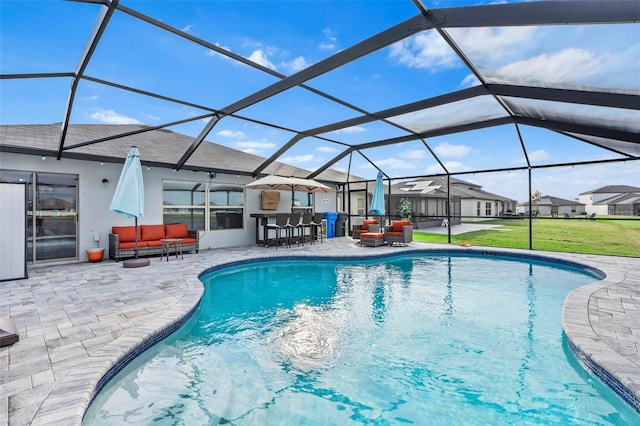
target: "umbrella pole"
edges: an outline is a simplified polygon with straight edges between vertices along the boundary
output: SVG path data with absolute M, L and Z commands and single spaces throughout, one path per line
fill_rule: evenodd
M 136 215 L 135 220 L 135 246 L 134 259 L 138 259 L 138 219 Z

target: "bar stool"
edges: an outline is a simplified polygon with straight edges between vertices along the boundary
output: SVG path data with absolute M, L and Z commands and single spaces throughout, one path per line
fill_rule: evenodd
M 275 239 L 276 250 L 280 244 L 283 239 L 282 234 L 283 230 L 285 234 L 284 240 L 286 243 L 287 247 L 290 247 L 290 231 L 293 227 L 289 223 L 290 218 L 289 214 L 283 213 L 277 213 L 275 223 L 268 223 L 266 227 L 267 236 L 266 241 L 267 248 L 269 245 L 269 231 L 274 229 L 276 238 Z
M 313 219 L 311 223 L 311 226 L 313 230 L 315 235 L 311 237 L 315 238 L 319 235 L 322 244 L 324 235 L 322 231 L 323 213 L 316 213 L 313 215 Z
M 303 241 L 308 235 L 309 242 L 312 244 L 314 243 L 313 232 L 313 214 L 309 212 L 304 212 L 301 219 L 301 224 L 300 224 L 303 237 Z M 308 234 L 307 232 L 308 229 Z

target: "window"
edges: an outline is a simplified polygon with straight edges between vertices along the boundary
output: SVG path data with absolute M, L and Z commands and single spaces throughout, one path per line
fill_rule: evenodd
M 492 203 L 490 202 L 486 202 L 485 205 L 485 215 L 487 216 L 491 216 L 492 214 Z
M 481 216 L 481 203 L 479 200 L 477 203 L 477 216 Z
M 365 201 L 363 197 L 359 197 L 356 199 L 357 207 L 357 215 L 360 216 L 364 216 L 365 214 Z
M 294 194 L 293 204 L 293 212 L 313 212 L 313 193 L 301 192 L 296 191 Z
M 209 193 L 209 229 L 213 230 L 228 229 L 243 229 L 244 196 L 243 189 L 238 186 L 214 184 L 210 184 Z
M 163 181 L 163 220 L 164 224 L 179 223 L 187 223 L 189 229 L 205 230 L 238 229 L 243 228 L 244 219 L 244 193 L 241 186 L 200 182 L 187 182 Z

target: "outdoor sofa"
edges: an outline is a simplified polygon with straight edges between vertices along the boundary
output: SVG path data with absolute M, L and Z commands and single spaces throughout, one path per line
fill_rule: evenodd
M 196 230 L 189 230 L 186 223 L 180 223 L 176 224 L 152 225 L 138 225 L 138 256 L 161 255 L 163 250 L 162 239 L 181 239 L 182 249 L 183 252 L 194 251 L 199 252 L 199 232 Z M 114 226 L 109 236 L 109 258 L 116 260 L 135 257 L 135 226 Z

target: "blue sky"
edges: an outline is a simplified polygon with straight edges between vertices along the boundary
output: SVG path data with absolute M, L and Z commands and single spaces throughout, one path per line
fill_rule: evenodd
M 277 77 L 232 61 L 206 47 L 181 39 L 124 13 L 116 12 L 84 75 L 156 93 L 190 103 L 185 105 L 158 100 L 88 81 L 80 82 L 70 123 L 138 123 L 157 125 L 207 113 L 194 105 L 222 108 L 277 81 Z M 420 13 L 410 0 L 382 1 L 120 1 L 121 4 L 284 75 L 290 75 Z M 574 88 L 611 88 L 628 93 L 640 94 L 640 32 L 637 24 L 614 25 L 454 29 L 448 32 L 491 82 Z M 478 83 L 469 70 L 433 30 L 397 43 L 307 82 L 310 86 L 371 112 L 463 89 Z M 0 73 L 73 72 L 98 12 L 97 5 L 62 1 L 0 0 Z M 426 141 L 450 171 L 457 172 L 524 166 L 523 152 L 514 126 L 500 127 L 439 137 Z M 0 124 L 61 122 L 70 84 L 69 78 L 0 81 Z M 286 129 L 301 131 L 362 115 L 303 89 L 296 88 L 239 111 L 238 115 L 274 123 Z M 572 200 L 581 192 L 607 185 L 623 184 L 640 186 L 640 163 L 633 162 L 534 170 L 533 190 Z M 443 171 L 421 141 L 367 150 L 351 158 L 350 173 L 374 180 L 377 171 L 369 159 L 391 177 L 416 176 Z M 361 143 L 405 135 L 403 131 L 391 125 L 374 123 L 322 135 L 323 139 L 305 138 L 278 160 L 313 171 L 344 149 L 338 142 Z M 621 156 L 542 129 L 520 126 L 532 164 L 562 163 L 617 158 Z M 294 133 L 228 117 L 218 123 L 206 140 L 267 157 L 293 137 Z M 419 130 L 433 128 L 454 115 L 460 123 L 480 114 L 489 118 L 502 114 L 493 104 L 480 99 L 394 119 L 397 123 Z M 485 190 L 523 201 L 528 197 L 527 172 L 465 174 L 457 177 L 483 185 Z M 576 106 L 591 120 L 640 121 L 636 111 L 610 111 Z M 528 111 L 562 112 L 567 107 L 532 101 L 520 103 Z M 207 119 L 172 127 L 175 132 L 196 136 Z M 483 2 L 423 1 L 428 8 L 453 7 Z M 333 168 L 348 171 L 348 157 Z

